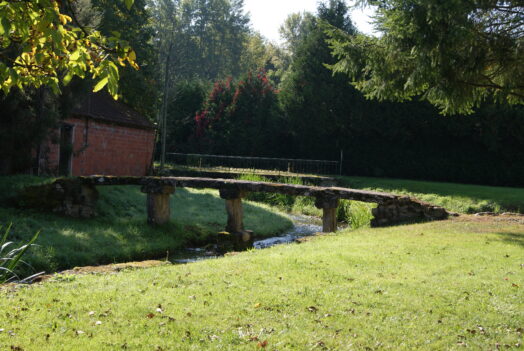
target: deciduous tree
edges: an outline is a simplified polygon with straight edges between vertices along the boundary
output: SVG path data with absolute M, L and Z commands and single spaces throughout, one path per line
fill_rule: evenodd
M 74 76 L 84 77 L 89 76 L 96 80 L 95 92 L 106 87 L 113 96 L 117 96 L 119 65 L 124 66 L 128 64 L 138 69 L 135 52 L 127 43 L 116 36 L 103 36 L 98 30 L 82 25 L 77 17 L 73 0 L 40 0 L 8 1 L 2 0 L 0 4 L 0 82 L 2 90 L 7 93 L 14 87 L 21 88 L 47 86 L 58 93 L 61 83 L 68 84 Z M 128 8 L 132 6 L 133 0 L 123 0 Z

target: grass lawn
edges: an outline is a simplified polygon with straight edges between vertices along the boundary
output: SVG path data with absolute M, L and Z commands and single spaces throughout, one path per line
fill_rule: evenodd
M 431 182 L 381 178 L 357 177 L 337 177 L 341 186 L 359 189 L 373 190 L 408 195 L 430 203 L 444 207 L 449 210 L 461 213 L 494 212 L 500 213 L 505 212 L 517 212 L 524 213 L 524 188 L 497 187 L 487 186 Z
M 34 184 L 48 179 L 24 177 L 0 177 L 0 216 L 0 225 L 14 224 L 9 238 L 16 241 L 25 242 L 37 231 L 42 231 L 36 243 L 40 246 L 33 249 L 26 259 L 37 271 L 52 272 L 78 266 L 148 259 L 166 257 L 168 250 L 172 256 L 175 251 L 189 245 L 201 245 L 209 241 L 216 233 L 224 230 L 227 219 L 224 202 L 218 195 L 218 191 L 206 190 L 178 189 L 172 197 L 172 223 L 154 228 L 146 224 L 145 195 L 141 193 L 139 187 L 131 186 L 98 187 L 100 194 L 98 209 L 99 217 L 89 220 L 68 218 L 48 213 L 13 208 L 6 205 L 6 198 L 11 195 L 24 184 Z M 266 205 L 247 202 L 244 204 L 245 214 L 245 226 L 259 236 L 273 236 L 291 227 L 292 223 L 285 215 Z
M 516 349 L 521 345 L 524 325 L 524 224 L 513 222 L 477 222 L 460 218 L 454 220 L 377 229 L 362 229 L 317 237 L 299 245 L 289 245 L 191 264 L 122 272 L 118 274 L 58 277 L 53 281 L 17 290 L 0 290 L 0 350 L 15 350 L 258 350 L 460 350 L 466 348 L 477 350 Z

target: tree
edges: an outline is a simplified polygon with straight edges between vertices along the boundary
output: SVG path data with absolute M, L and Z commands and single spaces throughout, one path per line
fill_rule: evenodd
M 77 17 L 73 0 L 29 0 L 25 1 L 0 1 L 0 85 L 6 95 L 14 86 L 20 88 L 48 86 L 56 92 L 60 90 L 60 83 L 68 84 L 75 75 L 84 78 L 88 74 L 97 81 L 93 90 L 97 91 L 107 86 L 107 90 L 116 98 L 119 74 L 118 64 L 125 66 L 126 62 L 138 69 L 135 62 L 136 54 L 126 43 L 115 36 L 105 37 L 99 31 L 82 25 Z M 131 7 L 133 0 L 124 0 L 127 7 Z
M 208 80 L 213 81 L 233 75 L 237 76 L 241 73 L 242 62 L 241 58 L 248 35 L 250 31 L 248 25 L 249 19 L 243 12 L 243 0 L 150 0 L 149 5 L 154 16 L 153 24 L 156 34 L 155 42 L 158 48 L 159 68 L 163 81 L 162 106 L 160 121 L 162 132 L 162 147 L 161 168 L 164 163 L 167 134 L 169 126 L 168 118 L 175 118 L 176 113 L 172 114 L 168 111 L 173 102 L 170 96 L 178 97 L 177 88 L 184 86 L 177 83 L 186 80 Z M 170 146 L 175 143 L 170 141 Z
M 267 78 L 264 72 L 250 72 L 236 84 L 230 79 L 216 82 L 208 99 L 204 102 L 203 109 L 196 114 L 195 119 L 197 129 L 196 133 L 201 151 L 220 154 L 251 156 L 258 156 L 271 155 L 279 146 L 277 141 L 281 132 L 277 99 L 277 92 Z
M 260 71 L 261 69 L 276 87 L 279 84 L 283 75 L 288 68 L 290 63 L 290 56 L 286 51 L 270 42 L 269 42 L 261 35 L 257 32 L 248 35 L 248 39 L 245 44 L 241 57 L 241 63 L 242 71 L 247 72 Z
M 313 18 L 308 26 L 309 30 L 302 35 L 300 41 L 293 46 L 297 48 L 292 53 L 293 60 L 290 69 L 284 77 L 281 87 L 280 101 L 288 119 L 294 139 L 293 152 L 298 158 L 314 158 L 331 159 L 339 153 L 342 142 L 347 138 L 350 125 L 350 115 L 356 113 L 361 107 L 363 100 L 360 95 L 349 83 L 347 76 L 340 74 L 333 75 L 331 71 L 324 66 L 335 62 L 330 53 L 322 23 L 327 23 L 349 34 L 354 33 L 355 29 L 348 16 L 348 9 L 342 0 L 333 0 L 322 4 L 318 7 L 318 15 Z
M 106 38 L 114 35 L 118 36 L 119 40 L 127 42 L 136 54 L 136 59 L 140 64 L 140 69 L 136 70 L 129 65 L 120 68 L 119 90 L 123 101 L 137 111 L 150 118 L 156 117 L 156 110 L 158 102 L 158 87 L 157 52 L 153 42 L 154 31 L 151 25 L 152 14 L 145 0 L 135 0 L 131 8 L 127 8 L 124 2 L 111 0 L 90 0 L 94 7 L 94 12 L 99 14 L 98 26 L 96 27 Z M 149 93 L 144 94 L 145 90 Z
M 368 97 L 380 100 L 389 99 L 396 101 L 403 101 L 419 96 L 441 109 L 444 114 L 459 113 L 470 113 L 485 100 L 513 104 L 524 104 L 524 4 L 520 0 L 363 0 L 360 3 L 376 6 L 375 27 L 382 36 L 376 37 L 362 35 L 350 36 L 334 28 L 328 30 L 332 51 L 338 61 L 331 66 L 334 72 L 343 72 L 351 77 L 354 85 Z
M 289 51 L 287 52 L 293 53 L 297 51 L 298 47 L 308 34 L 313 28 L 315 21 L 314 15 L 308 12 L 301 13 L 294 13 L 289 15 L 286 19 L 283 25 L 279 28 L 279 32 L 281 37 L 284 41 L 284 47 Z

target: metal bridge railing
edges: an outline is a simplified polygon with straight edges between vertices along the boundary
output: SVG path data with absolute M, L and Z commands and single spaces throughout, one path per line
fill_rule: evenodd
M 249 170 L 253 172 L 260 170 L 296 173 L 329 175 L 338 174 L 340 170 L 340 164 L 338 161 L 316 160 L 292 159 L 253 157 L 232 156 L 197 154 L 167 153 L 167 158 L 166 163 L 174 165 L 192 167 L 201 169 L 208 168 L 223 168 L 231 170 Z

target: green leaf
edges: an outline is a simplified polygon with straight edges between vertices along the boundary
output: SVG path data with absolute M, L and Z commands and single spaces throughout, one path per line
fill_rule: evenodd
M 136 61 L 136 54 L 134 50 L 130 50 L 128 54 L 128 58 L 132 61 Z
M 0 21 L 0 35 L 9 34 L 9 30 L 11 29 L 11 25 L 9 21 L 6 17 L 2 17 Z
M 119 72 L 118 68 L 113 62 L 109 62 L 109 70 L 111 78 L 118 80 L 119 78 Z
M 67 86 L 70 82 L 72 79 L 74 75 L 72 72 L 68 72 L 63 79 L 63 82 L 64 86 Z
M 72 55 L 71 53 L 70 59 L 71 61 L 75 61 L 79 59 L 80 55 L 80 54 L 79 50 L 76 50 Z
M 134 0 L 123 0 L 125 1 L 125 5 L 129 11 L 132 6 L 134 2 Z
M 93 90 L 93 92 L 97 92 L 101 90 L 108 82 L 108 77 L 106 76 L 98 82 L 95 86 Z

